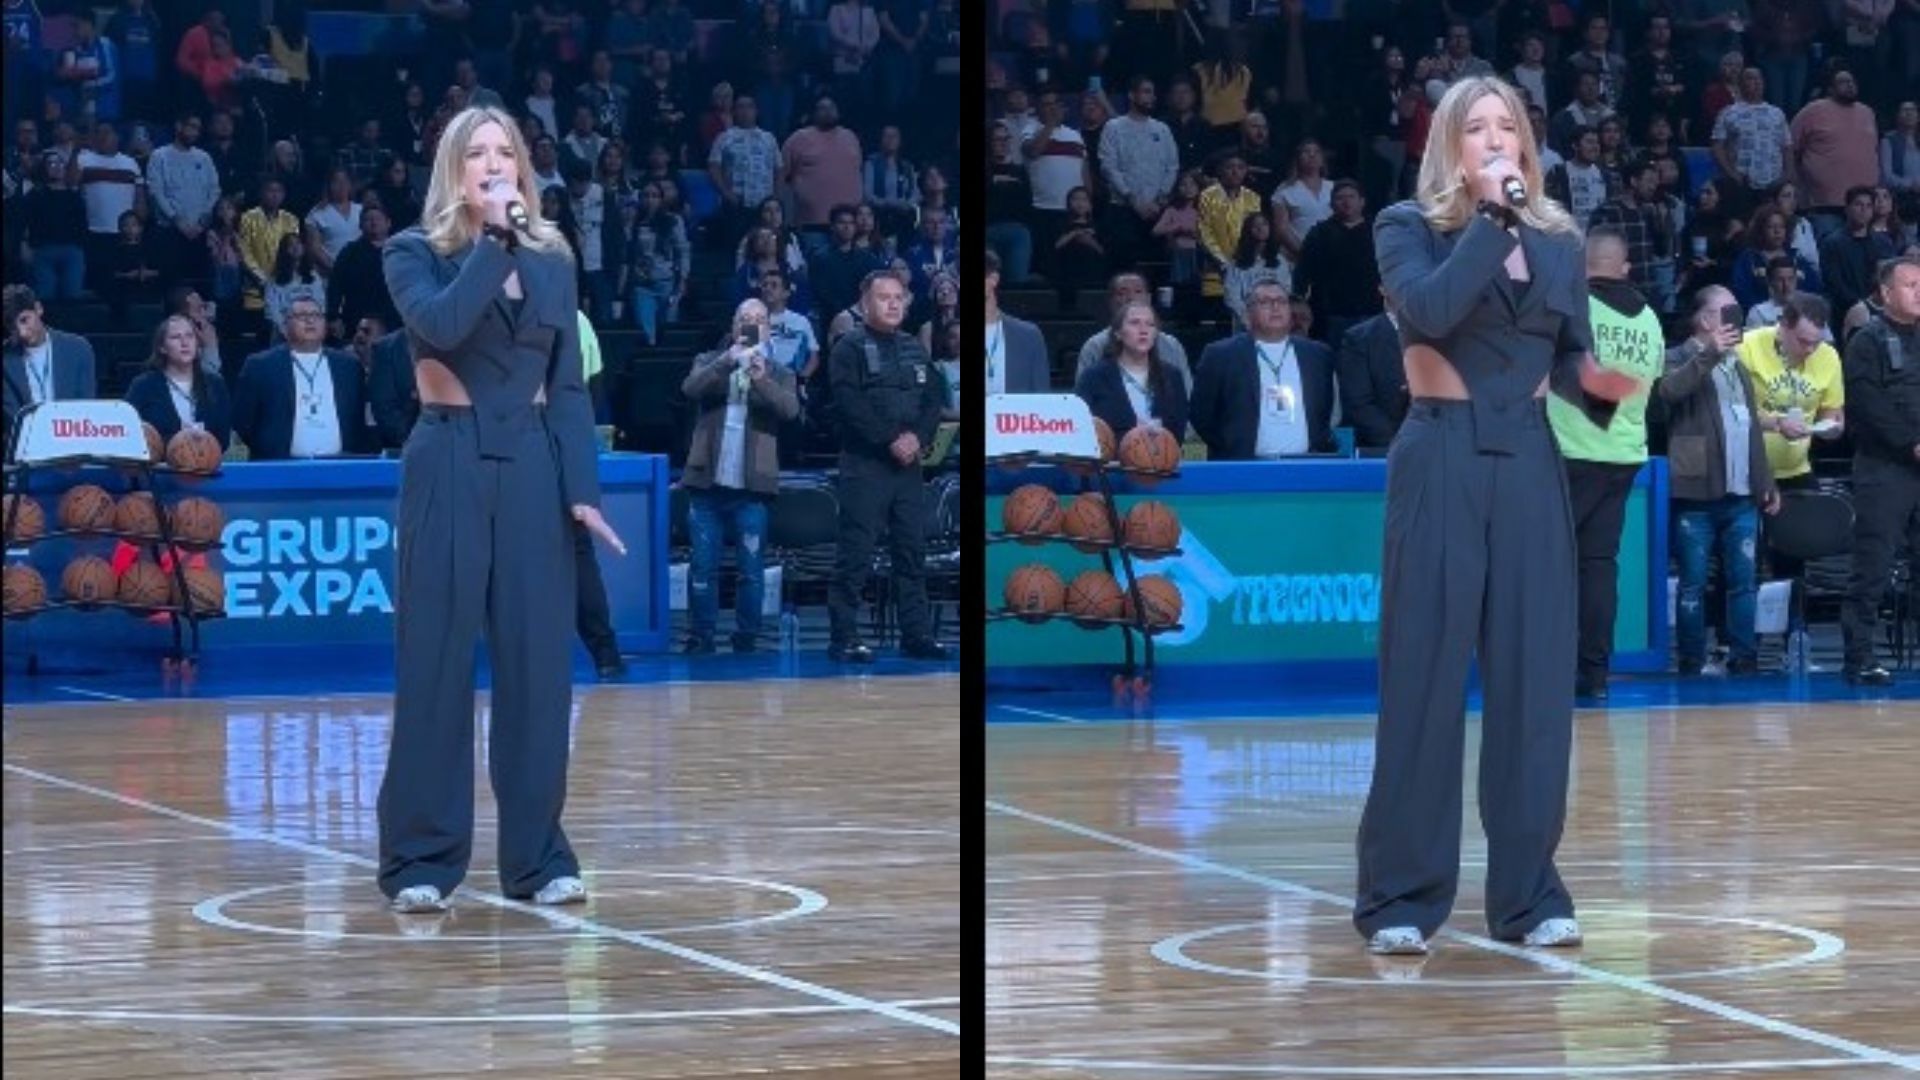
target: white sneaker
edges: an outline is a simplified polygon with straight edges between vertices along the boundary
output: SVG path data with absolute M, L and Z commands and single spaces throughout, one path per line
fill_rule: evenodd
M 1427 943 L 1420 931 L 1413 927 L 1389 927 L 1376 932 L 1368 942 L 1368 952 L 1380 955 L 1418 956 L 1427 954 L 1429 950 Z
M 1523 938 L 1523 944 L 1530 947 L 1570 947 L 1580 945 L 1584 938 L 1576 920 L 1572 918 L 1549 918 L 1536 926 Z
M 420 885 L 406 888 L 400 891 L 390 902 L 391 909 L 397 913 L 409 914 L 438 913 L 448 911 L 452 905 L 435 886 L 427 885 Z
M 581 879 L 575 876 L 568 875 L 552 879 L 534 895 L 531 902 L 541 905 L 558 905 L 582 903 L 587 899 L 587 891 Z

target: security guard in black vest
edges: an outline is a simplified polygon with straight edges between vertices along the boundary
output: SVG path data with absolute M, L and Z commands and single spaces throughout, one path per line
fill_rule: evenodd
M 1920 558 L 1920 257 L 1908 256 L 1883 261 L 1877 275 L 1882 310 L 1848 340 L 1844 356 L 1846 429 L 1854 442 L 1853 499 L 1856 518 L 1852 569 L 1842 613 L 1846 680 L 1857 685 L 1890 685 L 1893 676 L 1875 657 L 1879 607 L 1887 591 L 1895 547 L 1905 542 L 1910 558 Z
M 920 659 L 947 660 L 948 650 L 933 639 L 924 579 L 926 514 L 921 459 L 936 430 L 944 401 L 940 383 L 930 359 L 916 338 L 900 330 L 910 298 L 905 281 L 888 270 L 868 273 L 861 286 L 862 325 L 837 339 L 830 354 L 828 370 L 839 442 L 839 546 L 836 571 L 830 592 L 831 658 L 841 662 L 871 663 L 874 651 L 858 639 L 857 615 L 874 547 L 883 528 L 888 532 L 903 655 Z

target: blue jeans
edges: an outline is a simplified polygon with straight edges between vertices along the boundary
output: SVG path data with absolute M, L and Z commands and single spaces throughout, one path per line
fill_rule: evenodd
M 1756 568 L 1757 509 L 1749 496 L 1731 495 L 1715 501 L 1674 500 L 1673 506 L 1680 571 L 1676 616 L 1679 662 L 1683 668 L 1700 665 L 1705 659 L 1706 616 L 1705 603 L 1710 550 L 1719 543 L 1727 606 L 1724 634 L 1733 662 L 1752 662 L 1756 657 Z
M 1024 283 L 1030 275 L 1033 247 L 1032 233 L 1024 224 L 1016 222 L 990 223 L 986 229 L 987 245 L 1001 258 L 1003 284 L 1011 285 Z
M 71 244 L 53 244 L 34 248 L 32 262 L 35 292 L 41 300 L 78 299 L 84 288 L 85 264 L 82 247 Z
M 734 537 L 738 578 L 735 611 L 738 629 L 734 637 L 735 646 L 752 643 L 760 632 L 764 599 L 764 547 L 768 517 L 768 501 L 756 495 L 732 489 L 689 490 L 689 527 L 692 549 L 688 580 L 689 607 L 692 637 L 700 642 L 713 639 L 718 615 L 718 571 L 722 546 L 730 529 Z
M 659 309 L 669 307 L 673 293 L 673 284 L 664 282 L 655 284 L 642 284 L 635 287 L 632 293 L 632 301 L 636 326 L 643 332 L 649 345 L 657 344 L 658 338 Z M 674 321 L 670 310 L 666 322 Z

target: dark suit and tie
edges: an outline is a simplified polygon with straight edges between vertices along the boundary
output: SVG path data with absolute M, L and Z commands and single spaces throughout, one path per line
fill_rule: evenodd
M 1336 364 L 1344 419 L 1354 430 L 1356 447 L 1386 449 L 1405 418 L 1410 402 L 1399 330 L 1385 313 L 1365 320 L 1350 328 L 1341 340 Z
M 1208 459 L 1214 461 L 1256 461 L 1262 414 L 1266 406 L 1258 344 L 1251 335 L 1242 333 L 1207 346 L 1196 371 L 1191 407 L 1192 423 L 1208 446 Z M 1325 346 L 1299 335 L 1285 338 L 1282 365 L 1296 365 L 1302 398 L 1297 405 L 1307 423 L 1307 453 L 1335 453 L 1338 447 L 1331 430 L 1334 387 L 1332 354 Z M 1268 344 L 1269 354 L 1276 351 L 1279 343 Z
M 302 394 L 296 380 L 306 381 L 310 374 L 304 369 L 296 370 L 296 359 L 288 346 L 280 345 L 249 357 L 241 370 L 233 398 L 233 430 L 248 447 L 250 461 L 286 460 L 293 457 L 296 424 L 306 419 L 297 415 Z M 327 348 L 321 354 L 331 381 L 334 411 L 339 422 L 340 454 L 364 453 L 370 450 L 365 432 L 366 401 L 360 364 L 349 352 Z

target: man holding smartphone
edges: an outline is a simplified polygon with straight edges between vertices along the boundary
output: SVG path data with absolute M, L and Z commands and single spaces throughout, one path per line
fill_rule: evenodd
M 735 653 L 754 652 L 760 632 L 764 599 L 764 557 L 769 505 L 779 490 L 778 436 L 782 425 L 799 414 L 793 370 L 768 360 L 768 310 L 763 302 L 750 298 L 737 307 L 728 344 L 697 358 L 681 390 L 700 410 L 681 483 L 689 491 L 689 528 L 692 550 L 688 579 L 690 634 L 685 651 L 690 655 L 713 654 L 718 602 L 718 572 L 721 550 L 729 532 L 733 534 L 739 576 L 732 643 Z
M 1757 673 L 1755 559 L 1759 510 L 1771 515 L 1779 510 L 1779 497 L 1768 460 L 1752 380 L 1737 351 L 1742 335 L 1743 312 L 1728 289 L 1712 285 L 1697 294 L 1690 339 L 1666 353 L 1665 375 L 1657 391 L 1669 409 L 1669 465 L 1680 572 L 1676 612 L 1679 671 L 1682 676 L 1701 674 L 1706 659 L 1705 614 L 1709 552 L 1718 547 L 1723 569 L 1727 607 L 1724 632 L 1730 655 L 1726 671 L 1736 676 Z

